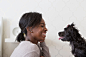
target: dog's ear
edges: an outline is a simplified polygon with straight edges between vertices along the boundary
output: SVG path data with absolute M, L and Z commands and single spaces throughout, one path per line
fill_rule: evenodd
M 74 21 L 71 25 L 72 27 L 75 26 Z

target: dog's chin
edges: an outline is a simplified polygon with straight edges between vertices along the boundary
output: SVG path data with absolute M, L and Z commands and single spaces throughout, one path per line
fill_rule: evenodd
M 64 41 L 68 41 L 63 38 L 60 40 Z

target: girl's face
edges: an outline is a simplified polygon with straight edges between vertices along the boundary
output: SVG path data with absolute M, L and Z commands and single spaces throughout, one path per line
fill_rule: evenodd
M 44 42 L 46 35 L 46 33 L 47 29 L 45 25 L 45 21 L 42 19 L 39 25 L 36 26 L 32 29 L 33 33 L 31 33 L 32 37 L 34 40 L 35 41 L 40 42 Z

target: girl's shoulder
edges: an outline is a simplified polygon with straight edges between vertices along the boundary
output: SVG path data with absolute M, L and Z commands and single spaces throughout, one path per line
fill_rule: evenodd
M 39 50 L 39 47 L 35 44 L 31 43 L 33 42 L 27 41 L 23 41 L 18 45 L 20 45 L 27 49 L 28 50 Z

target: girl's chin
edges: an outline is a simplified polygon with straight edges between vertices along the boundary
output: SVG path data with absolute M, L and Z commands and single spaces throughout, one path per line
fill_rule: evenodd
M 43 38 L 38 42 L 44 42 L 45 40 L 45 38 Z
M 42 41 L 38 41 L 40 42 L 44 42 L 44 40 Z

